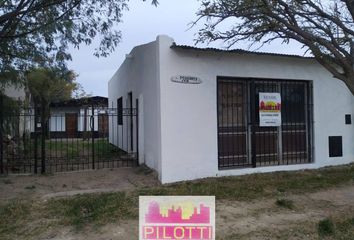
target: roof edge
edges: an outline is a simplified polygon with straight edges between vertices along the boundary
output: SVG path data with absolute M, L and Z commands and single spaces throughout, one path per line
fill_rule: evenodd
M 205 52 L 212 52 L 231 53 L 241 54 L 254 55 L 272 56 L 279 57 L 286 57 L 304 59 L 311 59 L 309 60 L 316 59 L 313 57 L 309 57 L 298 55 L 287 54 L 273 53 L 261 52 L 251 51 L 240 49 L 231 49 L 231 50 L 215 48 L 201 48 L 192 46 L 184 45 L 179 45 L 175 43 L 173 43 L 170 48 L 173 49 L 187 50 L 191 50 Z

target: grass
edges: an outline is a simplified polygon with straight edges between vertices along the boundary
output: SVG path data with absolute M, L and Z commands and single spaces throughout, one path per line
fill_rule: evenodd
M 335 223 L 336 230 L 335 235 L 337 239 L 354 239 L 354 217 L 350 217 L 343 220 L 337 220 Z
M 30 212 L 31 210 L 30 205 L 28 202 L 18 201 L 13 201 L 13 202 L 0 206 L 0 236 L 7 236 L 13 233 L 18 232 L 23 228 L 24 215 L 25 216 L 27 216 Z
M 279 187 L 288 193 L 299 193 L 312 192 L 352 182 L 354 178 L 354 165 L 323 169 L 317 170 L 283 173 L 258 174 L 236 177 L 216 178 L 185 182 L 151 188 L 142 188 L 129 193 L 122 192 L 101 194 L 98 195 L 88 194 L 76 196 L 67 199 L 49 200 L 49 209 L 54 209 L 53 214 L 58 217 L 65 218 L 64 224 L 73 225 L 80 228 L 83 224 L 92 223 L 100 225 L 112 221 L 117 221 L 128 218 L 138 218 L 138 199 L 139 195 L 215 195 L 218 200 L 227 199 L 227 200 L 248 201 L 266 197 L 277 197 L 279 193 Z M 277 205 L 285 208 L 293 209 L 295 204 L 290 200 L 284 199 L 280 199 Z
M 97 194 L 86 194 L 60 199 L 52 199 L 36 205 L 26 202 L 20 202 L 16 201 L 0 206 L 0 233 L 1 239 L 15 239 L 12 234 L 18 233 L 25 229 L 29 234 L 35 230 L 28 230 L 27 223 L 32 221 L 30 217 L 35 213 L 38 219 L 61 226 L 71 226 L 78 230 L 82 229 L 88 225 L 99 226 L 118 221 L 138 218 L 138 199 L 139 195 L 215 195 L 217 200 L 248 201 L 271 197 L 278 198 L 277 205 L 281 207 L 292 208 L 294 204 L 283 197 L 279 199 L 279 194 L 299 194 L 313 192 L 333 187 L 337 187 L 354 182 L 354 165 L 326 168 L 318 170 L 247 175 L 235 177 L 213 178 L 179 183 L 149 188 L 149 187 L 142 188 L 129 192 L 121 192 Z M 334 223 L 336 229 L 335 234 L 339 236 L 350 236 L 342 239 L 354 239 L 353 235 L 354 229 L 354 219 L 349 219 L 344 221 L 338 220 Z M 326 226 L 321 226 L 319 231 L 324 233 Z M 2 238 L 7 235 L 12 237 L 6 238 Z M 40 226 L 46 226 L 44 223 Z
M 109 143 L 108 139 L 95 139 L 93 145 L 91 139 L 87 140 L 66 138 L 60 139 L 54 139 L 46 140 L 45 143 L 46 153 L 48 157 L 54 157 L 52 158 L 61 157 L 66 157 L 70 159 L 78 158 L 83 157 L 87 157 L 92 155 L 92 145 L 94 148 L 95 156 L 103 158 L 110 158 L 117 157 L 117 154 L 125 154 L 122 150 L 115 146 Z M 34 139 L 29 139 L 24 142 L 23 149 L 23 155 L 33 155 L 35 150 L 34 143 Z M 41 147 L 41 139 L 38 139 L 38 149 L 42 148 Z
M 235 177 L 213 178 L 179 183 L 153 188 L 140 189 L 138 195 L 214 195 L 218 199 L 223 199 L 243 201 L 249 201 L 264 197 L 277 197 L 280 189 L 282 193 L 289 193 L 298 194 L 315 191 L 341 185 L 350 182 L 354 182 L 354 165 L 326 168 L 318 170 L 312 170 L 293 172 L 281 172 L 265 174 L 255 174 Z
M 319 222 L 317 226 L 318 232 L 318 234 L 320 238 L 334 239 L 354 239 L 354 217 L 347 217 L 345 218 L 338 219 L 338 218 L 331 219 L 333 218 L 327 218 L 320 221 Z
M 294 202 L 291 200 L 287 200 L 289 199 L 280 198 L 282 199 L 277 199 L 275 203 L 276 203 L 277 206 L 284 208 L 290 209 L 290 210 L 294 209 Z
M 59 139 L 55 140 L 46 140 L 46 147 L 48 156 L 56 157 L 61 156 L 67 157 L 70 159 L 82 157 L 86 157 L 92 154 L 92 145 L 94 149 L 95 156 L 103 158 L 107 158 L 116 157 L 118 153 L 124 153 L 119 148 L 111 144 L 105 139 L 96 139 L 93 145 L 91 139 L 86 141 L 79 139 L 64 139 L 62 140 Z
M 78 230 L 81 229 L 88 224 L 103 225 L 110 222 L 114 222 L 127 219 L 134 219 L 138 217 L 138 212 L 137 199 L 130 196 L 124 192 L 120 192 L 116 193 L 96 194 L 81 195 L 66 199 L 50 200 L 46 207 L 51 216 L 62 219 L 61 224 L 73 226 Z
M 315 239 L 338 240 L 349 240 L 354 239 L 354 217 L 343 216 L 342 218 L 326 218 L 318 222 L 312 222 L 310 218 L 309 221 L 303 222 L 298 222 L 285 228 L 276 230 L 272 229 L 271 230 L 265 229 L 258 229 L 255 231 L 249 232 L 245 234 L 233 233 L 224 237 L 219 239 L 226 240 L 233 240 L 237 239 L 241 240 L 252 239 Z
M 55 157 L 59 155 L 60 156 L 64 155 L 68 157 L 69 158 L 75 158 L 79 157 L 79 150 L 81 151 L 85 150 L 81 148 L 81 140 L 80 143 L 75 140 L 75 143 L 69 140 L 71 139 L 64 139 L 64 141 L 54 140 L 46 140 L 46 147 L 47 155 Z

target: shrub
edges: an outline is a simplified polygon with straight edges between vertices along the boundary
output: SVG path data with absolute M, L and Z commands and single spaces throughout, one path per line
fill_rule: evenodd
M 319 235 L 323 237 L 324 236 L 330 236 L 334 234 L 335 232 L 335 228 L 334 224 L 332 220 L 328 218 L 325 219 L 320 221 L 319 220 L 318 227 L 318 231 Z

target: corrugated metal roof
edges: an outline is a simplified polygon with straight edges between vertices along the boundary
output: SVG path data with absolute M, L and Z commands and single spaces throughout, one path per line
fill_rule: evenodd
M 170 47 L 173 49 L 192 50 L 199 51 L 212 52 L 216 52 L 233 53 L 240 54 L 259 55 L 272 56 L 285 57 L 289 57 L 305 59 L 313 59 L 315 58 L 311 57 L 296 55 L 287 54 L 271 53 L 263 52 L 249 51 L 241 49 L 234 49 L 226 50 L 228 49 L 208 48 L 201 48 L 192 46 L 184 45 L 178 45 L 175 43 Z

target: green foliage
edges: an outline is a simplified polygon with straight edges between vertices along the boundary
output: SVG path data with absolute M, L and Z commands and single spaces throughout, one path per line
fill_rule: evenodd
M 332 220 L 328 218 L 325 219 L 320 221 L 319 220 L 318 227 L 318 232 L 321 237 L 329 236 L 334 235 L 335 231 L 335 226 Z
M 30 66 L 34 67 L 43 66 L 51 66 L 64 67 L 66 61 L 70 60 L 71 56 L 67 49 L 71 45 L 78 49 L 81 44 L 91 45 L 96 38 L 100 44 L 95 50 L 95 55 L 104 57 L 114 51 L 121 39 L 121 32 L 117 30 L 116 25 L 121 22 L 121 18 L 124 11 L 128 10 L 127 0 L 93 0 L 89 1 L 77 0 L 17 0 L 15 1 L 5 0 L 0 2 L 0 78 L 1 82 L 17 79 L 16 75 L 18 71 L 22 72 Z M 157 4 L 157 0 L 152 0 L 153 4 Z M 5 77 L 12 74 L 15 74 L 10 78 Z
M 26 76 L 28 88 L 35 102 L 39 103 L 50 104 L 51 102 L 65 100 L 70 99 L 73 92 L 77 87 L 77 83 L 75 82 L 76 74 L 72 71 L 64 71 L 63 73 L 61 69 L 53 68 L 38 68 L 36 69 L 30 70 Z
M 199 33 L 198 42 L 223 41 L 230 47 L 240 42 L 247 41 L 250 43 L 250 48 L 254 46 L 258 48 L 275 40 L 279 40 L 288 44 L 290 40 L 294 40 L 304 45 L 305 50 L 311 52 L 315 59 L 331 73 L 336 78 L 346 83 L 354 95 L 354 44 L 353 40 L 354 36 L 354 1 L 343 1 L 337 0 L 327 1 L 307 0 L 303 1 L 283 0 L 264 1 L 260 0 L 202 0 L 202 7 L 198 13 L 199 19 L 206 19 L 206 23 Z

